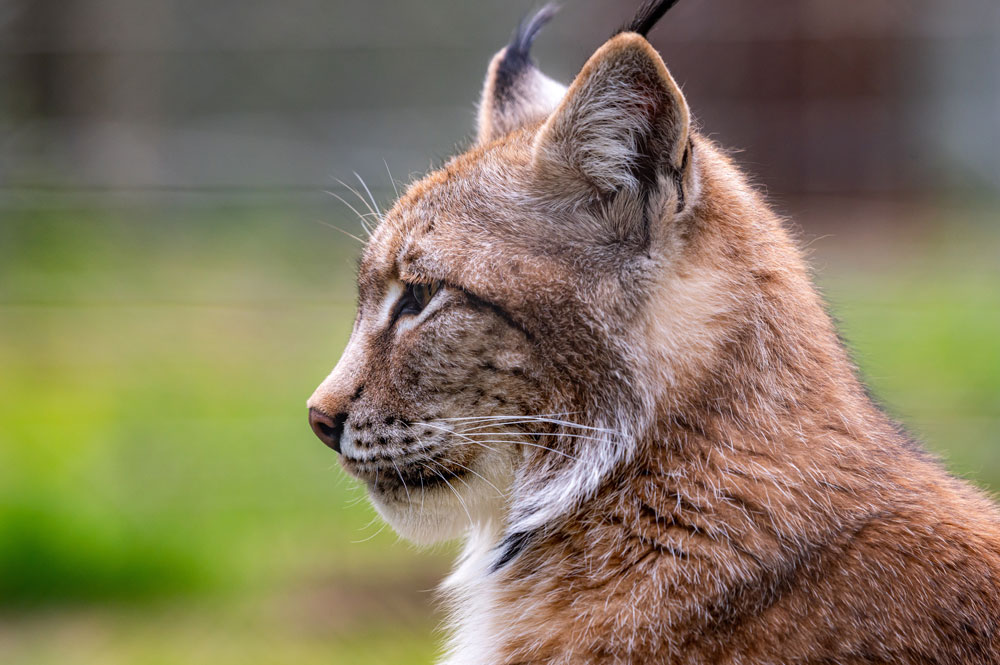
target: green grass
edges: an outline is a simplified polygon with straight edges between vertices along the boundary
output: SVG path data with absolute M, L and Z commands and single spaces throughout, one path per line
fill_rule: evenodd
M 372 522 L 375 513 L 306 426 L 304 400 L 335 362 L 353 321 L 355 247 L 339 233 L 311 220 L 320 216 L 231 211 L 151 215 L 135 211 L 6 213 L 0 224 L 0 662 L 35 664 L 156 663 L 429 663 L 434 649 L 428 589 L 443 569 L 446 552 L 418 553 Z M 875 392 L 960 473 L 1000 489 L 1000 279 L 1000 234 L 983 224 L 942 229 L 941 234 L 859 260 L 845 230 L 841 246 L 819 247 L 820 280 Z
M 363 638 L 389 629 L 384 616 L 361 623 L 333 605 L 354 605 L 355 599 L 336 596 L 337 580 L 374 580 L 366 594 L 392 597 L 418 583 L 428 589 L 443 566 L 442 556 L 418 554 L 379 526 L 361 491 L 338 470 L 334 456 L 313 438 L 305 421 L 305 399 L 334 364 L 353 322 L 355 250 L 338 233 L 312 221 L 243 212 L 155 218 L 129 213 L 64 213 L 7 215 L 0 226 L 0 611 L 0 663 L 147 663 L 428 662 L 433 622 L 425 601 L 418 612 L 420 629 L 379 641 Z M 315 581 L 331 598 L 307 619 L 317 629 L 300 636 L 290 620 L 268 615 L 289 602 L 287 589 Z M 79 646 L 47 636 L 86 633 Z
M 890 238 L 865 249 L 848 242 L 817 263 L 826 265 L 819 278 L 839 325 L 874 395 L 917 438 L 943 457 L 950 469 L 990 489 L 1000 491 L 1000 259 L 1000 235 L 994 212 L 979 224 L 951 222 L 906 243 L 897 243 Z

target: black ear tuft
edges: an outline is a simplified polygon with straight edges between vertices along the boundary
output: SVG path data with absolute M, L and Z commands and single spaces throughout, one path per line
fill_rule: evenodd
M 514 32 L 508 44 L 493 57 L 488 68 L 480 103 L 477 124 L 479 145 L 484 145 L 517 129 L 542 120 L 554 110 L 565 92 L 565 87 L 546 76 L 535 66 L 530 55 L 532 43 L 542 28 L 557 12 L 557 7 L 550 3 L 530 17 L 525 17 Z
M 502 59 L 498 64 L 496 72 L 495 94 L 501 96 L 505 94 L 510 86 L 524 70 L 533 65 L 530 53 L 531 46 L 542 27 L 550 21 L 560 9 L 554 2 L 546 5 L 533 15 L 524 17 L 519 23 L 513 34 Z
M 650 0 L 641 7 L 630 22 L 622 26 L 615 32 L 613 36 L 625 32 L 634 32 L 646 37 L 654 25 L 680 0 Z
M 559 6 L 554 3 L 549 3 L 543 7 L 531 17 L 525 16 L 515 30 L 508 46 L 508 53 L 516 52 L 527 58 L 534 40 L 541 28 L 551 20 L 559 10 Z

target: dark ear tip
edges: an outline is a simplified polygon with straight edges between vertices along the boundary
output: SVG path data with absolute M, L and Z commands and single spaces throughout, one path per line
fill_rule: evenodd
M 636 14 L 630 22 L 620 27 L 612 36 L 615 36 L 624 32 L 634 32 L 646 37 L 652 28 L 679 0 L 649 0 L 639 8 Z
M 553 18 L 560 8 L 556 3 L 548 3 L 533 15 L 526 15 L 519 23 L 512 36 L 506 52 L 512 57 L 522 58 L 527 60 L 534 40 L 541 29 Z

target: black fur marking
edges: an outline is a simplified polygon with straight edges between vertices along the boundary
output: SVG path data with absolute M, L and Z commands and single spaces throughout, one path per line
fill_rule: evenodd
M 493 90 L 494 97 L 498 102 L 507 98 L 517 79 L 525 70 L 534 65 L 530 55 L 530 50 L 534 40 L 541 29 L 555 14 L 558 10 L 557 6 L 549 3 L 531 17 L 525 16 L 519 23 L 514 32 L 496 71 Z
M 675 170 L 671 174 L 673 178 L 677 193 L 677 202 L 676 213 L 680 213 L 684 208 L 686 204 L 686 199 L 684 185 L 684 177 L 689 165 L 692 152 L 693 152 L 693 143 L 689 140 L 688 145 L 685 150 L 680 168 Z
M 421 487 L 425 490 L 441 485 L 450 484 L 450 480 L 461 479 L 465 474 L 464 470 L 451 469 L 442 464 L 443 460 L 427 458 L 414 463 L 401 466 L 395 465 L 396 474 L 389 472 L 380 481 L 378 485 L 391 488 L 398 487 Z M 391 456 L 379 459 L 393 463 L 395 459 Z M 429 466 L 424 463 L 429 461 L 434 466 Z
M 550 2 L 529 18 L 527 16 L 521 20 L 514 33 L 508 46 L 508 54 L 516 53 L 525 58 L 529 58 L 529 52 L 534 40 L 542 27 L 550 21 L 558 11 L 558 6 Z
M 650 31 L 655 25 L 679 0 L 650 0 L 641 7 L 630 22 L 622 26 L 615 32 L 613 36 L 626 32 L 634 32 L 646 37 Z
M 425 490 L 438 484 L 443 484 L 448 485 L 450 480 L 456 479 L 460 479 L 465 475 L 465 471 L 445 468 L 438 462 L 434 467 L 435 472 L 431 475 L 425 475 L 421 472 L 419 477 L 422 481 L 422 485 Z M 410 485 L 414 485 L 413 481 L 411 481 Z M 408 475 L 404 473 L 404 478 Z
M 515 319 L 512 315 L 499 305 L 483 299 L 473 294 L 466 291 L 465 293 L 468 299 L 470 306 L 476 309 L 489 311 L 495 314 L 509 326 L 520 332 L 530 341 L 534 341 L 534 336 L 522 323 Z
M 512 561 L 529 546 L 536 536 L 536 531 L 530 531 L 526 532 L 517 532 L 507 535 L 497 547 L 498 557 L 491 567 L 489 572 L 496 572 Z

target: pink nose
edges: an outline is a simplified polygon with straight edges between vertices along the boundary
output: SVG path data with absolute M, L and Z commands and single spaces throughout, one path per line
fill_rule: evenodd
M 312 429 L 316 436 L 327 446 L 339 454 L 341 451 L 340 442 L 347 416 L 345 412 L 332 417 L 314 408 L 309 408 L 309 422 Z

